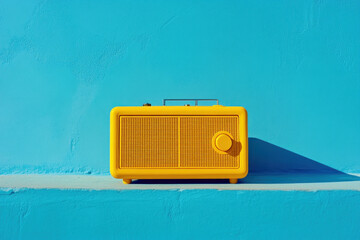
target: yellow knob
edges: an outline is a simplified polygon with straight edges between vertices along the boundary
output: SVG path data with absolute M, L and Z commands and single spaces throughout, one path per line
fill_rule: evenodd
M 226 152 L 224 151 L 228 151 L 231 147 L 232 145 L 232 141 L 231 137 L 225 134 L 221 134 L 216 138 L 215 143 L 216 147 L 220 150 Z

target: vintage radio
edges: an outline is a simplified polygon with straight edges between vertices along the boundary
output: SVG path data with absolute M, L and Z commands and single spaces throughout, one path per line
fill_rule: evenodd
M 198 106 L 198 101 L 215 99 L 164 99 L 164 106 L 153 106 L 149 104 L 139 107 L 116 107 L 112 109 L 110 118 L 110 171 L 112 176 L 116 178 L 122 178 L 124 183 L 131 183 L 132 179 L 229 179 L 231 183 L 236 183 L 239 178 L 244 178 L 248 172 L 248 147 L 247 124 L 247 111 L 242 107 L 225 107 L 217 104 L 213 106 Z M 166 106 L 166 102 L 172 100 L 195 100 L 195 106 Z

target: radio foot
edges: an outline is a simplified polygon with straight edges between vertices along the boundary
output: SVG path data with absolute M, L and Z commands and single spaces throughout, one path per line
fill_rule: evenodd
M 126 184 L 130 184 L 132 181 L 132 179 L 123 179 L 123 183 Z
M 230 178 L 229 180 L 230 184 L 237 184 L 238 180 L 237 178 Z

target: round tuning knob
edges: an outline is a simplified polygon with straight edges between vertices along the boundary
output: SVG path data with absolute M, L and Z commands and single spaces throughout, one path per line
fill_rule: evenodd
M 216 138 L 215 143 L 216 146 L 219 150 L 223 151 L 227 151 L 231 148 L 232 144 L 232 140 L 229 135 L 223 134 L 221 134 Z
M 230 133 L 222 131 L 221 132 L 217 132 L 213 137 L 212 141 L 212 145 L 215 151 L 222 154 L 226 154 L 228 150 L 232 147 L 233 143 L 233 138 Z

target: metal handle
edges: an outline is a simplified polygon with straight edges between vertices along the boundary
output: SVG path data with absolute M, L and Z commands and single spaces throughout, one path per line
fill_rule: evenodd
M 193 101 L 195 102 L 195 106 L 198 106 L 198 101 L 216 101 L 218 106 L 219 104 L 219 100 L 217 99 L 163 99 L 163 106 L 167 105 L 166 104 L 166 101 Z

